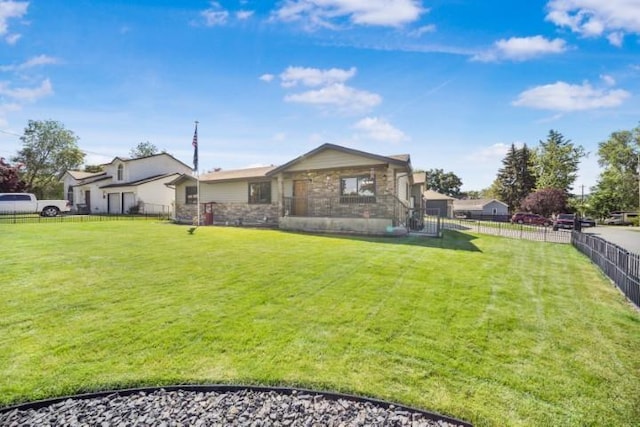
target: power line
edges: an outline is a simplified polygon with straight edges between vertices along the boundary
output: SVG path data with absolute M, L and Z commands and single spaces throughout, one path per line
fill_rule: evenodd
M 8 131 L 0 129 L 0 133 L 3 133 L 16 136 L 18 136 L 19 137 L 23 135 L 21 135 Z

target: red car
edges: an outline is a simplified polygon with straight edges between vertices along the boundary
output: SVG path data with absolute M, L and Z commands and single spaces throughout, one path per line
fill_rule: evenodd
M 511 219 L 511 223 L 537 225 L 550 226 L 553 222 L 549 219 L 537 214 L 522 212 L 518 212 L 513 215 Z

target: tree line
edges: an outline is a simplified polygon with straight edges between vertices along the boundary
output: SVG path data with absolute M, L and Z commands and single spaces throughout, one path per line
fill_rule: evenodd
M 512 212 L 519 210 L 534 212 L 546 216 L 561 212 L 576 212 L 601 218 L 613 211 L 636 210 L 640 205 L 640 190 L 638 181 L 640 173 L 640 126 L 633 129 L 613 132 L 607 140 L 599 143 L 597 152 L 599 165 L 602 169 L 597 182 L 586 198 L 574 195 L 574 187 L 581 159 L 587 156 L 584 147 L 575 144 L 557 131 L 551 129 L 545 140 L 541 140 L 536 148 L 511 145 L 491 186 L 481 191 L 461 192 L 462 181 L 455 173 L 437 169 L 424 170 L 427 188 L 455 198 L 492 198 L 505 202 Z M 78 146 L 78 137 L 61 123 L 53 120 L 37 121 L 30 120 L 20 139 L 24 146 L 9 161 L 0 157 L 0 192 L 31 191 L 41 198 L 51 198 L 60 197 L 62 190 L 61 178 L 67 170 L 78 170 L 84 163 L 85 155 Z M 128 153 L 132 159 L 160 153 L 155 145 L 147 141 L 140 143 Z M 101 165 L 86 165 L 84 171 L 97 172 L 101 170 Z
M 39 198 L 60 198 L 63 190 L 60 181 L 66 171 L 71 170 L 79 170 L 84 163 L 85 153 L 81 151 L 78 145 L 79 138 L 71 131 L 65 128 L 62 123 L 52 120 L 36 121 L 30 120 L 20 139 L 23 145 L 21 149 L 8 161 L 4 158 L 0 158 L 0 192 L 32 192 Z M 128 153 L 132 159 L 158 154 L 159 149 L 149 141 L 140 143 Z M 83 169 L 87 172 L 98 172 L 102 170 L 101 165 L 86 165 Z

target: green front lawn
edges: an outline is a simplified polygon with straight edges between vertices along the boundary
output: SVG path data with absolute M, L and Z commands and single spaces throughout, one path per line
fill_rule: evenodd
M 81 392 L 135 386 L 186 383 L 230 383 L 287 385 L 373 396 L 461 418 L 478 425 L 527 425 L 536 426 L 635 425 L 640 418 L 640 315 L 587 259 L 569 245 L 549 244 L 448 231 L 443 238 L 370 238 L 315 236 L 267 230 L 209 227 L 188 235 L 188 227 L 150 221 L 120 222 L 0 225 L 2 240 L 0 318 L 0 405 Z

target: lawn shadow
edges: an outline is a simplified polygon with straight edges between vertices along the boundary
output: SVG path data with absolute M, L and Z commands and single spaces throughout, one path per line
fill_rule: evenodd
M 312 236 L 322 238 L 342 239 L 356 241 L 399 245 L 418 246 L 420 247 L 477 252 L 482 252 L 479 248 L 471 242 L 478 238 L 476 237 L 459 231 L 451 230 L 444 230 L 442 238 L 420 235 L 394 236 L 370 236 L 350 234 L 328 233 L 321 233 L 321 234 L 305 232 L 283 231 L 287 233 Z

